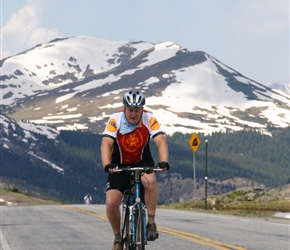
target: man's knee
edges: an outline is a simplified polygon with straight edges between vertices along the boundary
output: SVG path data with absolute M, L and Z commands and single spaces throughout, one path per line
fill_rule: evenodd
M 155 174 L 147 174 L 143 176 L 142 181 L 143 185 L 145 189 L 150 189 L 150 190 L 158 188 L 157 187 L 157 183 Z
M 119 208 L 121 202 L 122 196 L 120 192 L 116 190 L 108 190 L 106 196 L 106 203 L 107 211 L 112 212 L 113 212 L 120 209 Z

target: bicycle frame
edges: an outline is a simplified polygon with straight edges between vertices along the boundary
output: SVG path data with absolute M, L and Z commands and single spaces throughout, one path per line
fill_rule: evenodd
M 121 232 L 124 244 L 124 250 L 144 250 L 147 243 L 147 234 L 146 225 L 147 211 L 146 206 L 143 202 L 141 198 L 141 177 L 143 172 L 150 171 L 152 172 L 163 171 L 160 169 L 149 167 L 128 167 L 116 170 L 113 172 L 130 172 L 130 184 L 128 190 L 124 191 L 122 202 L 122 225 Z

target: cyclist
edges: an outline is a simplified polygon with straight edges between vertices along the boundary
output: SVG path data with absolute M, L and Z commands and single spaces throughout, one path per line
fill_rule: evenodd
M 129 180 L 129 175 L 115 174 L 112 171 L 122 165 L 126 166 L 154 166 L 154 161 L 150 152 L 149 141 L 151 136 L 158 147 L 159 161 L 156 165 L 164 170 L 169 170 L 168 157 L 168 148 L 165 136 L 156 118 L 151 112 L 144 110 L 145 98 L 141 92 L 132 90 L 126 93 L 123 98 L 124 109 L 111 115 L 108 122 L 103 135 L 101 149 L 102 163 L 104 167 L 105 171 L 109 173 L 106 186 L 106 213 L 115 236 L 113 250 L 122 250 L 123 248 L 120 230 L 120 212 L 119 207 L 121 203 L 122 193 L 126 190 Z M 153 240 L 157 239 L 159 235 L 155 221 L 155 215 L 158 196 L 158 192 L 155 173 L 144 173 L 141 179 L 145 192 L 145 201 L 148 215 L 147 232 L 147 236 L 148 240 Z

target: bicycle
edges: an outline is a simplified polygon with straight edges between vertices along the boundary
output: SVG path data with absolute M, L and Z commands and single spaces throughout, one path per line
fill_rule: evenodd
M 122 206 L 121 217 L 122 225 L 121 232 L 124 250 L 145 250 L 145 245 L 147 245 L 147 235 L 146 224 L 147 212 L 145 203 L 141 200 L 141 177 L 142 173 L 151 172 L 158 172 L 163 170 L 159 168 L 149 167 L 129 167 L 114 170 L 114 172 L 130 172 L 130 181 L 128 189 L 124 193 L 122 199 Z

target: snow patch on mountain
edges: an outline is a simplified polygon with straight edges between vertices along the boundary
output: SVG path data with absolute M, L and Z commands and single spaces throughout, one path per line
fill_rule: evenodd
M 54 139 L 58 136 L 59 132 L 57 129 L 49 127 L 44 125 L 36 124 L 20 121 L 16 123 L 16 121 L 7 117 L 3 115 L 0 115 L 1 125 L 1 131 L 7 136 L 12 133 L 16 135 L 14 136 L 18 136 L 16 132 L 18 126 L 22 129 L 24 134 L 24 138 L 29 139 L 38 140 L 35 136 L 35 134 L 43 135 L 47 137 L 49 139 Z
M 66 39 L 59 39 L 43 44 L 16 56 L 5 59 L 2 63 L 2 70 L 3 74 L 1 78 L 2 92 L 1 104 L 6 105 L 12 104 L 16 100 L 32 95 L 41 91 L 54 88 L 71 83 L 73 77 L 74 81 L 85 79 L 86 74 L 97 74 L 101 72 L 107 71 L 121 64 L 122 62 L 121 58 L 125 57 L 127 59 L 133 57 L 137 54 L 152 47 L 152 44 L 141 42 L 136 43 L 130 42 L 113 42 L 97 38 L 82 36 Z M 9 89 L 7 84 L 7 80 L 9 80 Z

